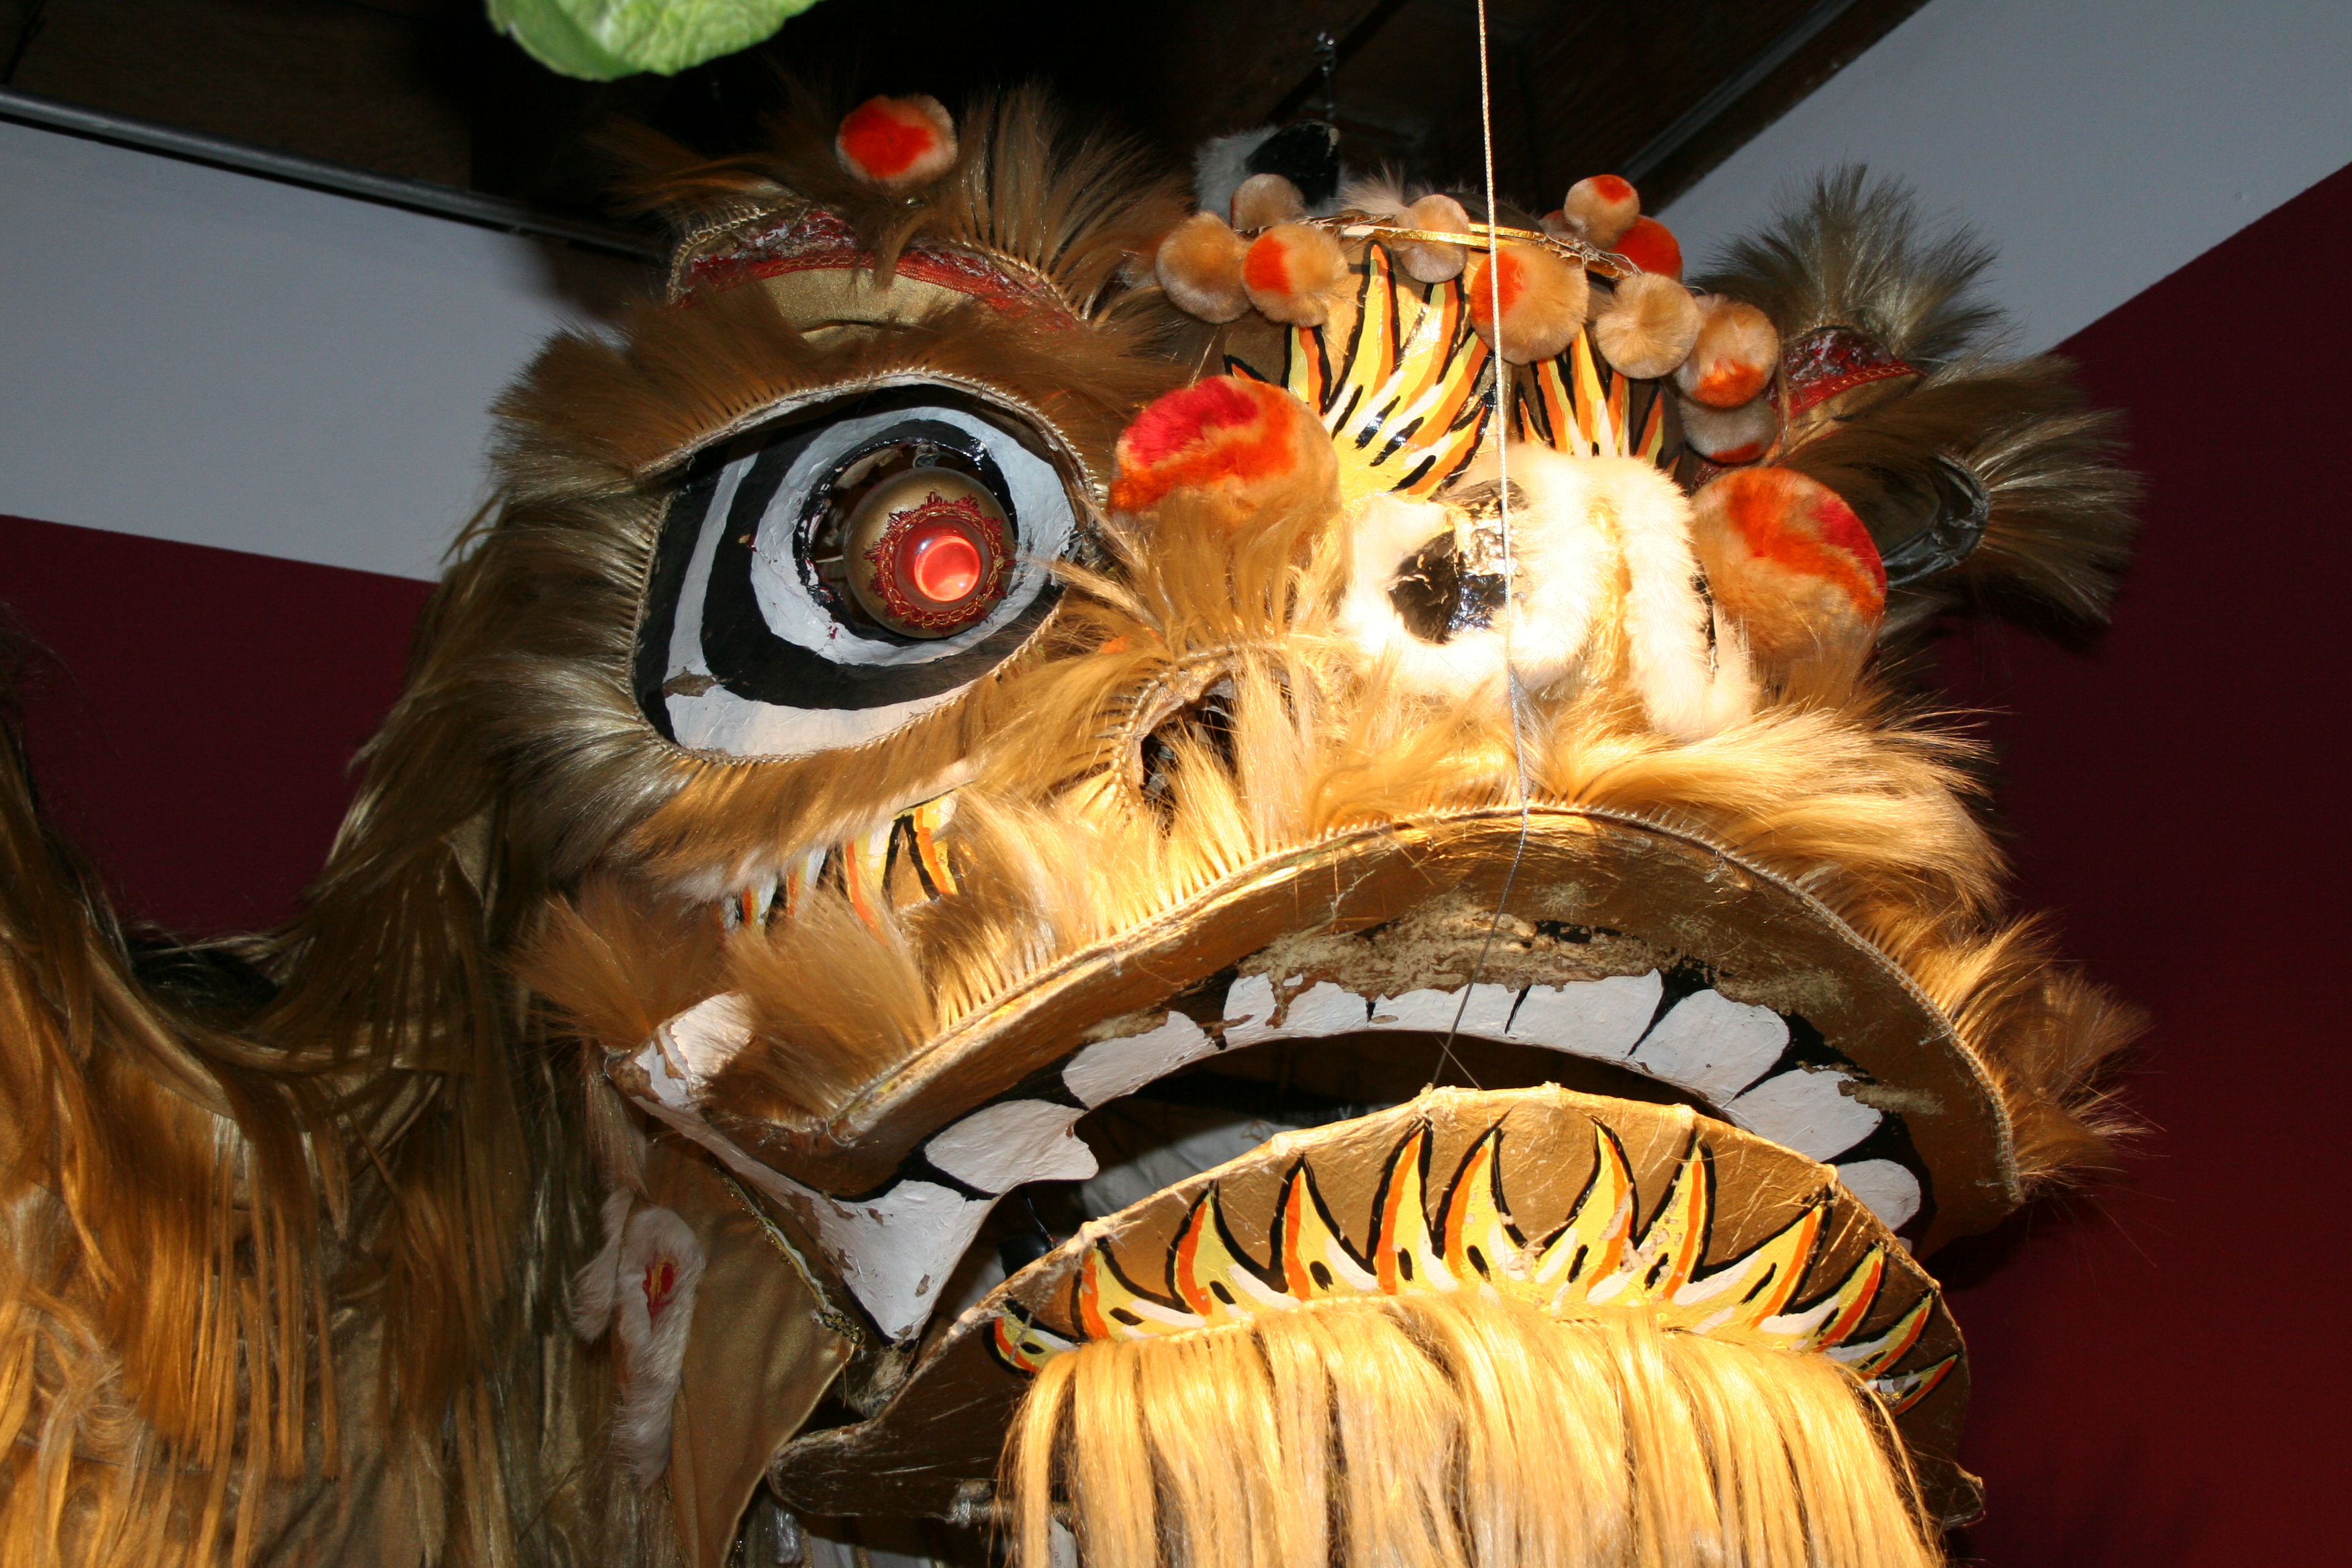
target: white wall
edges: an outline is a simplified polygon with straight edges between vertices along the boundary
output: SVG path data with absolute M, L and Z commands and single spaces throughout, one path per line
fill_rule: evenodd
M 554 325 L 591 315 L 642 281 L 633 266 L 458 223 L 0 121 L 0 512 L 428 579 L 441 551 L 482 499 L 488 405 Z
M 1910 179 L 1928 206 L 1972 222 L 2002 253 L 1990 292 L 2012 310 L 2020 349 L 2050 347 L 2352 159 L 2352 0 L 1934 0 L 1662 213 L 1697 265 L 1723 240 L 1762 222 L 1780 187 L 1848 159 Z

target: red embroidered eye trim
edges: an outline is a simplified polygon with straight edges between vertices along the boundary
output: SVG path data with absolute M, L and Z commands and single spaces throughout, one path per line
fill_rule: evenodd
M 1001 600 L 1005 590 L 1011 554 L 1003 511 L 982 488 L 953 470 L 916 470 L 870 495 L 852 530 L 862 569 L 852 574 L 851 588 L 865 612 L 903 636 L 946 637 L 981 623 Z

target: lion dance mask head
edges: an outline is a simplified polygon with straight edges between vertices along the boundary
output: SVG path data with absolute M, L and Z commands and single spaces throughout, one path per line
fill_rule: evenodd
M 1034 1568 L 1435 1568 L 1927 1563 L 1978 1496 L 1955 1461 L 1967 1354 L 1925 1261 L 2104 1147 L 2093 1072 L 2127 1020 L 2004 911 L 1965 742 L 1920 716 L 1918 656 L 1940 620 L 1986 604 L 2097 616 L 2126 526 L 2104 430 L 2051 364 L 1972 356 L 1974 251 L 1918 235 L 1901 195 L 1842 174 L 1698 290 L 1623 180 L 1587 179 L 1543 218 L 1360 182 L 1312 211 L 1293 181 L 1257 174 L 1211 211 L 1018 96 L 951 118 L 925 98 L 787 125 L 767 155 L 678 168 L 648 188 L 682 230 L 666 300 L 550 347 L 503 404 L 502 503 L 440 587 L 357 803 L 305 916 L 269 937 L 134 953 L 9 781 L 1 1002 L 8 1171 L 2 1538 L 20 1563 L 843 1563 L 877 1547 Z

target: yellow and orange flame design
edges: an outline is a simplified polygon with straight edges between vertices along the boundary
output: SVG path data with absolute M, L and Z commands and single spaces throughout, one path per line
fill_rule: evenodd
M 1427 1125 L 1411 1131 L 1390 1155 L 1374 1210 L 1370 1245 L 1360 1252 L 1335 1224 L 1305 1160 L 1291 1167 L 1279 1197 L 1268 1258 L 1261 1262 L 1233 1239 L 1213 1185 L 1196 1202 L 1168 1251 L 1165 1289 L 1144 1289 L 1121 1271 L 1108 1237 L 1088 1247 L 1077 1274 L 1074 1314 L 1081 1337 L 1064 1336 L 1009 1303 L 992 1328 L 995 1352 L 1016 1371 L 1034 1372 L 1051 1357 L 1089 1341 L 1133 1341 L 1232 1323 L 1317 1300 L 1482 1289 L 1509 1294 L 1563 1318 L 1592 1317 L 1608 1310 L 1644 1310 L 1663 1328 L 1786 1351 L 1824 1354 L 1843 1363 L 1899 1414 L 1929 1394 L 1960 1360 L 1958 1354 L 1899 1374 L 1889 1371 L 1917 1344 L 1936 1303 L 1927 1289 L 1875 1333 L 1857 1339 L 1889 1280 L 1885 1241 L 1873 1246 L 1827 1290 L 1800 1304 L 1796 1295 L 1821 1251 L 1832 1201 L 1825 1193 L 1776 1233 L 1738 1258 L 1703 1268 L 1714 1215 L 1707 1150 L 1695 1137 L 1651 1218 L 1636 1231 L 1637 1194 L 1624 1152 L 1608 1130 L 1596 1126 L 1594 1173 L 1565 1222 L 1550 1236 L 1530 1242 L 1514 1228 L 1505 1194 L 1501 1129 L 1490 1130 L 1466 1154 L 1433 1226 L 1426 1194 Z

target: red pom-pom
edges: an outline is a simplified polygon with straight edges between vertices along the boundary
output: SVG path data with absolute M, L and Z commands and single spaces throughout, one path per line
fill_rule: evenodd
M 1330 291 L 1347 276 L 1347 259 L 1338 241 L 1324 229 L 1303 223 L 1283 223 L 1265 231 L 1251 243 L 1244 259 L 1243 280 L 1250 301 L 1271 321 L 1293 325 L 1321 326 L 1328 317 Z
M 1683 434 L 1687 445 L 1714 462 L 1725 465 L 1753 463 L 1767 453 L 1780 433 L 1780 415 L 1773 398 L 1759 396 L 1727 411 L 1687 400 L 1677 399 Z
M 958 147 L 953 121 L 936 100 L 924 94 L 901 98 L 876 97 L 845 115 L 837 132 L 835 150 L 842 165 L 851 175 L 887 190 L 904 191 L 931 183 L 948 172 L 956 160 Z
M 1667 226 L 1648 216 L 1637 217 L 1612 248 L 1643 271 L 1680 279 L 1683 274 L 1684 264 L 1680 245 Z
M 1756 306 L 1717 295 L 1703 299 L 1704 320 L 1688 357 L 1676 372 L 1676 386 L 1692 401 L 1719 409 L 1734 409 L 1756 398 L 1769 384 L 1778 367 L 1780 347 L 1778 333 L 1768 316 Z
M 1705 486 L 1694 499 L 1693 543 L 1715 602 L 1741 625 L 1752 652 L 1769 665 L 1785 666 L 1822 658 L 1858 661 L 1871 647 L 1884 614 L 1885 577 L 1878 552 L 1863 521 L 1835 492 L 1803 474 L 1768 466 L 1727 474 Z
M 1327 431 L 1305 404 L 1281 387 L 1231 375 L 1210 377 L 1157 398 L 1136 416 L 1116 444 L 1117 472 L 1108 495 L 1113 510 L 1135 515 L 1158 509 L 1175 492 L 1189 492 L 1230 526 L 1298 492 L 1319 493 L 1336 483 L 1336 463 Z

